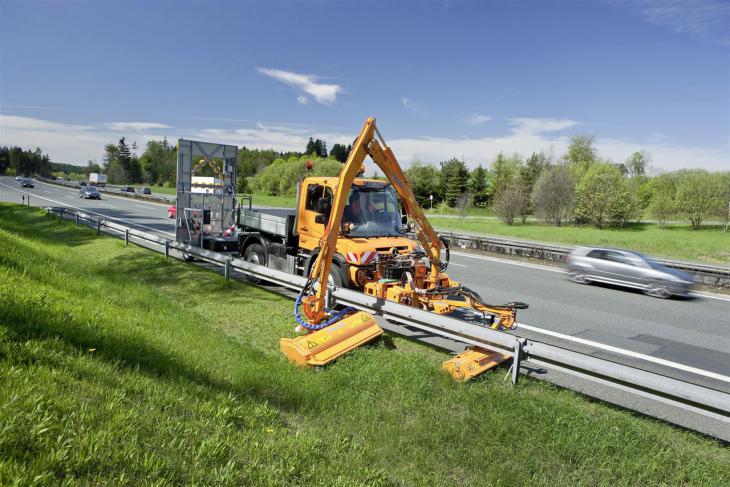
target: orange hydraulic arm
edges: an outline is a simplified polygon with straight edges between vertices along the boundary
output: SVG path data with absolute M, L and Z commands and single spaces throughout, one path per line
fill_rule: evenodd
M 385 143 L 377 128 L 374 118 L 368 118 L 354 145 L 340 174 L 333 198 L 333 204 L 328 224 L 320 243 L 320 250 L 309 278 L 317 280 L 320 284 L 316 294 L 304 298 L 303 303 L 307 317 L 314 323 L 320 323 L 325 317 L 326 287 L 340 230 L 342 217 L 353 182 L 360 170 L 368 154 L 381 169 L 395 189 L 406 208 L 408 214 L 417 224 L 417 235 L 431 263 L 430 280 L 433 287 L 437 284 L 440 268 L 441 242 L 420 208 L 402 170 L 390 148 Z

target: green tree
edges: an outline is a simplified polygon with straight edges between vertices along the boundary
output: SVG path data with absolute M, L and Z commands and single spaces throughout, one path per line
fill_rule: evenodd
M 512 186 L 517 182 L 522 166 L 522 162 L 519 156 L 515 155 L 509 158 L 506 157 L 500 152 L 492 163 L 491 167 L 492 183 L 492 193 L 494 198 L 498 198 L 503 191 Z
M 432 194 L 435 203 L 441 200 L 442 196 L 439 181 L 439 170 L 433 164 L 424 164 L 416 160 L 405 172 L 406 177 L 410 185 L 416 199 L 421 207 L 426 208 L 430 207 L 430 197 Z
M 495 212 L 501 220 L 509 225 L 513 225 L 515 217 L 519 215 L 524 223 L 526 222 L 527 212 L 529 205 L 529 195 L 526 190 L 525 185 L 519 182 L 510 186 L 504 190 L 497 196 L 494 207 Z
M 596 150 L 593 146 L 594 140 L 594 136 L 584 135 L 577 135 L 572 137 L 567 151 L 563 158 L 564 163 L 570 168 L 578 182 L 587 173 L 590 166 L 598 161 L 598 155 Z
M 649 158 L 649 154 L 645 151 L 638 151 L 633 153 L 631 157 L 625 162 L 625 164 L 628 174 L 632 178 L 640 178 L 646 176 L 646 168 L 648 164 Z
M 525 186 L 528 192 L 532 193 L 535 184 L 544 170 L 550 167 L 550 160 L 543 152 L 535 153 L 533 152 L 526 160 L 524 165 L 520 169 L 520 179 Z
M 122 137 L 119 141 L 117 145 L 117 159 L 123 169 L 127 172 L 129 171 L 131 159 L 131 155 L 129 147 L 126 142 L 125 137 Z
M 455 158 L 440 163 L 441 169 L 441 190 L 444 200 L 449 207 L 454 207 L 458 199 L 467 189 L 469 176 L 469 172 L 464 162 Z
M 576 220 L 580 222 L 592 223 L 601 229 L 608 223 L 623 225 L 631 211 L 629 193 L 626 181 L 619 170 L 614 166 L 604 163 L 593 163 L 576 187 Z
M 671 217 L 675 216 L 678 210 L 676 204 L 677 179 L 671 174 L 663 174 L 651 179 L 648 184 L 650 192 L 650 200 L 648 208 L 649 214 L 655 218 L 659 223 L 661 228 L 664 228 L 666 223 Z
M 488 172 L 481 164 L 471 171 L 469 181 L 469 188 L 474 206 L 481 207 L 489 206 L 491 194 L 491 186 Z
M 242 174 L 240 174 L 237 178 L 237 185 L 236 190 L 238 194 L 241 194 L 250 193 L 251 191 L 249 187 L 248 181 L 248 177 Z
M 699 228 L 705 218 L 709 215 L 718 213 L 722 192 L 720 184 L 720 177 L 716 174 L 712 174 L 705 170 L 697 169 L 684 171 L 681 177 L 677 189 L 676 199 L 678 209 L 685 214 L 694 229 Z
M 560 226 L 564 222 L 570 220 L 575 204 L 575 184 L 573 176 L 569 168 L 564 164 L 550 167 L 543 171 L 535 184 L 532 195 L 532 200 L 535 213 L 544 221 Z
M 330 158 L 334 158 L 342 163 L 346 162 L 348 156 L 351 150 L 351 146 L 346 146 L 343 144 L 335 143 L 332 147 L 329 154 Z
M 101 166 L 94 161 L 93 160 L 89 160 L 86 167 L 84 169 L 85 176 L 88 178 L 89 174 L 92 173 L 99 173 L 103 172 Z
M 145 149 L 142 155 L 139 159 L 143 181 L 154 184 L 162 184 L 167 181 L 166 177 L 166 166 L 169 162 L 172 154 L 175 148 L 169 144 L 166 138 L 162 140 L 152 140 L 147 142 Z

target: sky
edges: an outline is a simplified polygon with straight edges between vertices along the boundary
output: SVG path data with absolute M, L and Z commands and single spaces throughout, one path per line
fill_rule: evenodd
M 169 1 L 0 1 L 0 144 L 42 149 L 55 161 L 85 165 L 89 159 L 101 162 L 104 146 L 124 136 L 142 149 L 148 140 L 185 138 L 250 147 L 302 151 L 309 137 L 322 138 L 328 143 L 351 143 L 367 117 L 376 116 L 381 132 L 404 167 L 415 161 L 437 162 L 457 156 L 471 166 L 488 165 L 498 153 L 527 155 L 542 150 L 559 159 L 574 134 L 593 135 L 600 156 L 621 163 L 636 150 L 648 151 L 654 173 L 688 167 L 730 171 L 730 1 L 709 0 L 461 1 Z

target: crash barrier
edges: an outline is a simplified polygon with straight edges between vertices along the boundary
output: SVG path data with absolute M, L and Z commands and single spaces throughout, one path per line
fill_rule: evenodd
M 174 204 L 176 200 L 176 196 L 152 195 L 147 195 L 138 193 L 124 192 L 118 187 L 111 185 L 107 185 L 102 187 L 97 186 L 97 189 L 102 193 L 112 194 L 133 199 L 148 201 L 166 204 Z M 43 177 L 36 177 L 35 179 L 49 184 L 53 184 L 79 190 L 82 188 L 77 181 L 56 180 Z
M 600 349 L 585 353 L 494 330 L 446 316 L 432 313 L 343 288 L 336 288 L 333 292 L 339 305 L 350 306 L 373 314 L 386 330 L 432 344 L 435 338 L 439 339 L 438 346 L 457 352 L 470 345 L 509 355 L 514 359 L 511 373 L 513 383 L 517 383 L 520 374 L 544 380 L 626 408 L 676 424 L 728 442 L 730 438 L 730 394 L 721 390 L 623 364 L 593 355 L 597 353 L 610 354 Z M 229 278 L 234 271 L 263 280 L 280 287 L 281 292 L 290 295 L 304 287 L 305 278 L 248 262 L 233 256 L 197 248 L 132 228 L 85 213 L 63 208 L 45 208 L 48 213 L 75 220 L 77 227 L 82 224 L 133 243 L 162 253 L 167 257 L 194 259 L 222 268 L 225 277 Z M 730 383 L 730 377 L 718 376 Z
M 466 234 L 442 230 L 437 230 L 439 235 L 448 239 L 454 247 L 480 250 L 488 252 L 519 256 L 557 262 L 564 262 L 567 255 L 577 247 L 566 246 L 523 240 L 519 240 L 481 235 Z M 730 268 L 726 267 L 655 258 L 654 260 L 668 267 L 679 269 L 692 274 L 698 282 L 715 286 L 730 287 Z M 145 195 L 123 192 L 116 188 L 108 186 L 100 191 L 126 197 L 174 205 L 176 198 L 171 196 L 151 195 Z M 65 181 L 39 177 L 38 180 L 53 184 L 79 189 L 78 182 Z
M 453 248 L 457 247 L 467 249 L 472 249 L 558 262 L 564 262 L 567 255 L 577 247 L 550 244 L 537 242 L 480 235 L 465 234 L 446 231 L 439 231 L 439 235 L 448 239 Z M 717 286 L 730 287 L 730 268 L 657 258 L 653 259 L 665 266 L 682 270 L 693 275 L 698 282 Z

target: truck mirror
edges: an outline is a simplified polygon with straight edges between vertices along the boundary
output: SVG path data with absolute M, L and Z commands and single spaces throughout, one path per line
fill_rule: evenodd
M 317 200 L 316 208 L 316 212 L 320 214 L 324 214 L 329 215 L 331 208 L 331 198 L 327 197 L 322 197 Z

